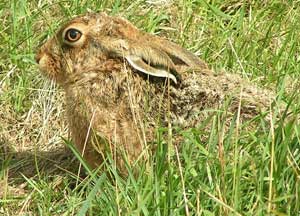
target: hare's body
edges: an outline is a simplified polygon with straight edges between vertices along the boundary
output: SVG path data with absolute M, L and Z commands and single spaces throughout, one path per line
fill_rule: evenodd
M 241 115 L 243 119 L 254 116 L 267 107 L 269 100 L 269 91 L 260 91 L 256 88 L 234 75 L 223 74 L 216 75 L 198 72 L 190 72 L 182 73 L 183 82 L 177 87 L 171 85 L 168 91 L 168 84 L 159 80 L 149 80 L 139 74 L 133 73 L 129 67 L 120 62 L 121 71 L 100 72 L 89 81 L 85 78 L 84 85 L 77 84 L 70 86 L 66 86 L 67 109 L 69 122 L 74 141 L 82 152 L 85 146 L 86 160 L 94 167 L 98 166 L 103 159 L 98 152 L 110 152 L 113 156 L 115 152 L 126 151 L 129 161 L 135 161 L 145 149 L 146 142 L 151 142 L 155 137 L 154 132 L 160 127 L 167 127 L 168 122 L 183 129 L 189 127 L 194 127 L 203 120 L 215 110 L 219 110 L 225 100 L 232 96 L 228 112 L 228 117 L 238 110 L 239 100 L 242 99 Z M 122 160 L 118 160 L 119 166 L 123 166 Z
M 181 128 L 194 127 L 203 120 L 210 110 L 218 109 L 227 97 L 233 97 L 228 110 L 233 112 L 237 110 L 240 99 L 242 100 L 241 117 L 246 118 L 258 114 L 261 108 L 267 107 L 269 100 L 269 92 L 257 89 L 237 76 L 224 74 L 215 74 L 207 69 L 207 66 L 194 55 L 175 44 L 155 36 L 141 32 L 128 22 L 122 19 L 108 16 L 103 14 L 89 14 L 75 19 L 62 28 L 55 37 L 47 42 L 41 49 L 37 56 L 37 60 L 43 72 L 56 81 L 63 87 L 66 93 L 66 107 L 73 140 L 80 151 L 84 153 L 86 159 L 93 168 L 100 165 L 107 152 L 111 152 L 121 167 L 122 165 L 119 158 L 123 149 L 127 154 L 129 161 L 134 161 L 143 155 L 147 142 L 151 142 L 155 137 L 155 128 L 167 126 L 169 122 Z

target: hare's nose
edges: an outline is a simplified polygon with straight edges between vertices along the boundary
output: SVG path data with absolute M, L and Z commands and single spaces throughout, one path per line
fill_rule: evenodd
M 43 53 L 39 52 L 35 55 L 35 60 L 38 65 L 39 63 L 39 62 L 42 56 L 42 54 Z

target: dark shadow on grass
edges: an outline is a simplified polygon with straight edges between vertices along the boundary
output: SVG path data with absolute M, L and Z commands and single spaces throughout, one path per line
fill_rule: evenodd
M 79 162 L 69 148 L 63 147 L 62 148 L 50 151 L 30 151 L 16 152 L 10 147 L 9 143 L 4 141 L 5 140 L 0 140 L 0 180 L 2 177 L 5 171 L 9 179 L 7 180 L 11 183 L 18 184 L 25 181 L 24 176 L 28 178 L 38 178 L 49 177 L 58 175 L 65 176 L 69 175 L 77 176 L 79 167 Z M 83 170 L 80 175 L 82 177 Z

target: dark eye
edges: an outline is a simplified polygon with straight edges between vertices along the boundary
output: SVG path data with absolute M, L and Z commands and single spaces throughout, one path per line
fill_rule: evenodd
M 82 34 L 81 32 L 76 29 L 75 29 L 72 28 L 68 30 L 65 35 L 65 40 L 71 42 L 75 42 L 79 40 L 81 38 Z

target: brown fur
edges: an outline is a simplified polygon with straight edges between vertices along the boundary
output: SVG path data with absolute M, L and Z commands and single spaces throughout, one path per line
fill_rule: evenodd
M 169 121 L 174 125 L 184 128 L 196 126 L 209 114 L 209 110 L 218 109 L 228 97 L 232 97 L 229 110 L 236 113 L 241 96 L 242 101 L 241 116 L 244 119 L 255 116 L 262 110 L 266 110 L 273 96 L 269 91 L 260 89 L 243 80 L 239 76 L 221 73 L 216 74 L 208 69 L 206 64 L 200 60 L 196 56 L 179 46 L 162 38 L 145 33 L 140 31 L 126 20 L 101 13 L 99 14 L 88 14 L 75 18 L 60 29 L 56 35 L 42 46 L 36 57 L 42 72 L 52 79 L 56 80 L 64 89 L 66 93 L 66 106 L 71 133 L 74 141 L 80 152 L 84 151 L 84 157 L 93 168 L 99 166 L 106 157 L 108 151 L 114 156 L 120 169 L 124 168 L 120 152 L 125 151 L 130 163 L 134 162 L 147 152 L 147 143 L 154 139 L 155 129 L 161 126 L 167 126 Z M 134 54 L 142 57 L 145 62 L 155 67 L 164 68 L 168 71 L 174 73 L 180 81 L 177 85 L 163 78 L 149 76 L 132 68 L 123 56 Z M 71 46 L 64 43 L 62 36 L 63 31 L 71 26 L 80 28 L 84 30 L 82 40 L 75 46 Z

